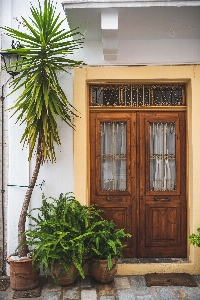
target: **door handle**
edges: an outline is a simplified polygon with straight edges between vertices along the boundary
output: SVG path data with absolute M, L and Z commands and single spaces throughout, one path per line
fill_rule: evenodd
M 116 197 L 114 198 L 106 197 L 106 200 L 109 201 L 122 201 L 122 197 Z
M 170 197 L 164 198 L 154 197 L 154 201 L 168 202 L 170 201 Z

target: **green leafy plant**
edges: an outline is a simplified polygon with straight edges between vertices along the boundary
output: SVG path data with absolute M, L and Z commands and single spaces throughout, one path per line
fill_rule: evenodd
M 19 256 L 24 256 L 28 253 L 28 248 L 25 242 L 25 235 L 23 235 L 25 228 L 26 216 L 33 190 L 39 173 L 40 167 L 46 160 L 55 161 L 56 157 L 54 143 L 61 144 L 57 123 L 58 117 L 72 128 L 74 128 L 73 119 L 77 115 L 74 107 L 69 102 L 59 83 L 57 76 L 57 71 L 62 71 L 67 72 L 66 67 L 72 67 L 80 65 L 82 62 L 69 59 L 67 56 L 73 53 L 75 49 L 79 49 L 81 44 L 80 33 L 75 29 L 68 31 L 61 28 L 65 20 L 60 20 L 60 14 L 56 14 L 56 9 L 50 0 L 44 0 L 43 9 L 38 0 L 38 8 L 31 5 L 30 11 L 32 15 L 28 21 L 22 16 L 23 23 L 28 31 L 28 34 L 8 27 L 2 27 L 6 34 L 16 40 L 20 41 L 22 47 L 18 47 L 15 49 L 8 49 L 4 52 L 15 53 L 23 58 L 16 63 L 19 69 L 19 76 L 12 81 L 11 85 L 13 93 L 23 88 L 22 92 L 17 98 L 13 107 L 10 108 L 17 117 L 16 122 L 25 125 L 25 129 L 21 139 L 22 144 L 29 147 L 29 153 L 28 160 L 30 161 L 36 148 L 36 162 L 34 171 L 25 196 L 18 224 L 18 242 L 21 246 L 18 250 Z
M 188 238 L 190 242 L 192 245 L 197 245 L 195 246 L 200 247 L 200 228 L 197 228 L 197 232 L 199 233 L 195 234 L 193 233 L 188 237 L 190 238 Z
M 81 205 L 74 197 L 72 193 L 68 193 L 64 195 L 61 193 L 58 199 L 49 197 L 50 203 L 44 195 L 42 199 L 42 207 L 33 209 L 33 211 L 39 211 L 36 218 L 32 214 L 28 214 L 29 219 L 32 220 L 31 229 L 25 232 L 27 239 L 26 243 L 32 247 L 33 255 L 33 261 L 38 269 L 43 262 L 45 272 L 47 273 L 49 268 L 52 269 L 55 262 L 61 263 L 66 271 L 70 273 L 69 269 L 71 265 L 75 266 L 79 272 L 83 279 L 84 275 L 83 266 L 88 258 L 89 245 L 88 242 L 94 233 L 92 224 L 96 222 L 100 217 L 100 210 L 96 210 L 96 207 L 92 205 L 88 206 Z
M 131 238 L 131 234 L 125 233 L 124 229 L 116 229 L 116 224 L 112 221 L 104 220 L 103 218 L 98 221 L 92 223 L 90 230 L 94 232 L 89 238 L 88 242 L 89 248 L 89 255 L 90 259 L 104 260 L 108 260 L 108 270 L 111 270 L 115 266 L 118 259 L 123 257 L 122 249 L 127 246 L 123 242 L 125 238 Z M 114 264 L 113 262 L 114 259 Z
M 123 256 L 122 251 L 125 246 L 122 242 L 125 238 L 128 238 L 132 235 L 124 233 L 124 229 L 116 229 L 115 222 L 105 220 L 102 216 L 103 210 L 97 209 L 97 205 L 89 205 L 91 206 L 82 205 L 74 197 L 71 192 L 66 194 L 60 194 L 59 199 L 49 197 L 49 201 L 43 194 L 42 199 L 42 206 L 39 208 L 35 208 L 28 214 L 28 218 L 32 221 L 31 228 L 24 233 L 27 239 L 25 243 L 32 248 L 32 259 L 38 269 L 43 262 L 45 272 L 47 273 L 49 269 L 52 269 L 55 262 L 61 263 L 66 271 L 70 273 L 70 266 L 74 265 L 77 269 L 80 275 L 84 278 L 84 273 L 83 268 L 84 264 L 92 259 L 104 259 L 108 260 L 108 269 L 110 270 L 114 267 L 113 258 L 116 264 L 117 259 Z M 37 216 L 34 215 L 37 210 Z

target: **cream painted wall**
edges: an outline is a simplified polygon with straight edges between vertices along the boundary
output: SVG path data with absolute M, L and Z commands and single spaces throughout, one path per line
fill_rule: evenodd
M 167 80 L 177 81 L 181 80 L 188 84 L 187 101 L 187 181 L 188 221 L 188 230 L 187 234 L 194 232 L 200 225 L 199 210 L 200 212 L 200 204 L 199 197 L 200 193 L 199 176 L 200 172 L 199 153 L 200 137 L 199 133 L 200 129 L 200 120 L 199 116 L 200 108 L 200 96 L 199 92 L 200 82 L 200 66 L 143 66 L 139 67 L 90 67 L 76 68 L 74 75 L 74 105 L 81 114 L 81 118 L 75 120 L 76 130 L 74 134 L 74 184 L 75 196 L 79 199 L 82 204 L 90 204 L 89 193 L 89 130 L 88 126 L 89 114 L 89 102 L 87 85 L 91 82 L 98 81 L 102 82 L 110 81 L 114 82 L 121 81 L 137 82 L 138 81 L 147 82 L 169 81 Z M 150 272 L 188 272 L 192 274 L 196 274 L 200 273 L 200 248 L 192 246 L 188 245 L 188 262 L 183 263 L 151 264 L 120 264 L 118 270 L 118 274 L 130 275 L 133 274 L 144 274 Z

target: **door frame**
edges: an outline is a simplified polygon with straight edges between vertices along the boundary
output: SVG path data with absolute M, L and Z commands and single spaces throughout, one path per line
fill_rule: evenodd
M 74 69 L 74 84 L 73 103 L 79 113 L 80 112 L 81 118 L 75 118 L 75 123 L 76 129 L 74 132 L 74 189 L 75 197 L 83 204 L 89 204 L 90 200 L 89 189 L 90 191 L 89 180 L 90 176 L 88 166 L 89 154 L 89 114 L 88 99 L 89 95 L 88 88 L 88 84 L 96 82 L 108 83 L 119 82 L 134 82 L 144 82 L 148 83 L 157 82 L 181 82 L 187 84 L 186 99 L 187 97 L 187 107 L 179 108 L 179 111 L 183 110 L 187 112 L 186 130 L 187 134 L 187 166 L 186 170 L 187 178 L 187 200 L 188 220 L 187 235 L 195 232 L 199 223 L 199 204 L 200 186 L 196 179 L 199 178 L 200 168 L 196 162 L 199 160 L 199 144 L 197 139 L 200 122 L 198 111 L 200 111 L 199 92 L 200 66 L 185 66 L 121 66 L 83 67 Z M 165 272 L 169 272 L 173 269 L 176 272 L 188 272 L 192 274 L 196 274 L 200 273 L 200 268 L 199 249 L 188 243 L 188 261 L 184 262 L 175 262 L 165 264 Z M 119 265 L 118 272 L 120 274 L 144 274 L 147 272 L 162 272 L 163 268 L 162 264 L 156 262 L 136 264 L 129 262 L 129 264 Z M 166 110 L 170 111 L 170 107 Z

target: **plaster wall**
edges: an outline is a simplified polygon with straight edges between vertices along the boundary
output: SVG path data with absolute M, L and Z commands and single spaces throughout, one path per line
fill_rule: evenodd
M 77 52 L 75 58 L 78 60 L 82 60 L 88 65 L 102 65 L 106 66 L 111 65 L 167 65 L 175 64 L 177 65 L 186 64 L 199 64 L 200 62 L 199 56 L 200 50 L 200 40 L 194 39 L 189 40 L 185 39 L 181 40 L 164 39 L 162 40 L 121 40 L 118 44 L 118 50 L 117 59 L 113 61 L 111 60 L 104 60 L 103 54 L 102 43 L 101 41 L 88 41 L 84 42 L 84 47 L 81 52 Z
M 4 174 L 4 183 L 6 196 L 5 201 L 5 221 L 7 228 L 5 232 L 5 236 L 7 243 L 7 255 L 14 253 L 18 243 L 17 239 L 18 221 L 27 186 L 28 186 L 35 164 L 34 156 L 31 162 L 28 162 L 28 148 L 22 149 L 22 145 L 20 141 L 24 129 L 23 125 L 15 124 L 15 117 L 11 117 L 11 112 L 4 112 L 5 124 L 4 128 L 5 142 L 4 148 L 7 148 L 6 155 L 4 158 L 5 163 Z M 39 176 L 31 199 L 30 210 L 36 207 L 40 207 L 43 193 L 47 196 L 58 197 L 60 193 L 73 192 L 74 187 L 73 180 L 73 130 L 58 119 L 58 123 L 61 142 L 61 146 L 56 148 L 56 155 L 57 159 L 56 163 L 47 162 L 41 167 Z M 26 30 L 16 19 L 21 20 L 21 15 L 27 19 L 30 15 L 30 2 L 26 1 L 22 3 L 18 0 L 13 1 L 9 0 L 1 2 L 3 14 L 0 25 L 15 28 L 25 32 Z M 73 103 L 73 70 L 68 70 L 68 74 L 63 72 L 58 74 L 59 82 L 70 102 Z M 1 84 L 6 83 L 4 92 L 6 97 L 4 104 L 6 109 L 12 106 L 20 91 L 8 96 L 10 90 L 10 77 L 5 71 L 1 71 Z M 8 37 L 1 30 L 1 49 L 11 48 L 12 38 Z M 62 8 L 61 1 L 55 1 L 57 9 L 61 14 L 62 20 L 66 17 Z M 38 0 L 33 0 L 32 4 L 38 7 Z M 68 24 L 65 20 L 63 27 L 68 30 Z M 9 268 L 7 265 L 7 273 L 9 276 Z M 2 231 L 2 226 L 0 229 Z
M 0 266 L 1 274 L 5 274 L 5 267 L 6 269 L 5 260 L 3 263 L 3 257 L 5 258 L 7 255 L 7 219 L 8 199 L 8 195 L 7 184 L 8 180 L 9 158 L 8 131 L 8 114 L 5 110 L 6 104 L 7 99 L 5 98 L 8 89 L 9 79 L 6 74 L 2 69 L 0 64 L 0 95 L 1 99 L 0 108 L 0 171 L 1 198 L 0 201 L 0 260 Z M 11 9 L 11 2 L 12 1 L 8 0 L 6 4 L 3 0 L 0 0 L 0 26 L 5 26 L 5 20 L 7 20 L 7 25 L 10 26 L 11 17 L 10 13 Z M 0 46 L 2 49 L 3 40 L 2 35 L 0 38 Z
M 150 82 L 154 83 L 160 81 L 183 81 L 188 84 L 187 101 L 187 192 L 188 214 L 188 224 L 187 235 L 193 232 L 200 226 L 199 216 L 200 206 L 199 200 L 200 188 L 198 181 L 200 171 L 199 156 L 199 149 L 200 139 L 199 135 L 200 125 L 199 113 L 200 109 L 199 93 L 200 79 L 200 66 L 145 66 L 141 67 L 92 67 L 76 68 L 74 75 L 74 104 L 81 114 L 81 118 L 75 120 L 76 128 L 74 135 L 74 189 L 76 198 L 80 200 L 83 204 L 90 204 L 89 185 L 89 122 L 89 107 L 88 84 L 91 82 L 116 82 L 121 81 L 126 82 Z M 188 244 L 188 261 L 183 263 L 161 263 L 153 264 L 147 263 L 119 265 L 118 274 L 123 275 L 127 275 L 142 274 L 154 272 L 188 272 L 192 274 L 200 274 L 199 248 L 192 246 Z

